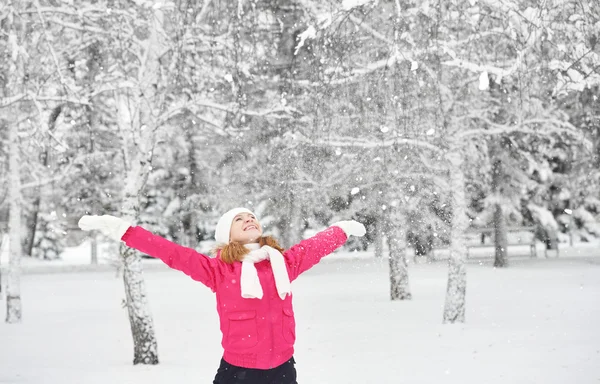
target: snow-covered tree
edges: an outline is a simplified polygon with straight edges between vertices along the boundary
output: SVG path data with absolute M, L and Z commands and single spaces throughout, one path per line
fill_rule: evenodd
M 20 286 L 20 266 L 22 253 L 21 244 L 21 180 L 19 154 L 20 148 L 18 134 L 18 124 L 9 124 L 9 138 L 8 142 L 10 150 L 9 153 L 9 203 L 9 227 L 10 255 L 6 296 L 7 304 L 7 311 L 6 322 L 11 323 L 20 322 L 22 313 Z
M 19 18 L 18 14 L 21 9 L 20 4 L 11 3 L 7 10 L 9 14 L 0 20 L 7 28 L 8 36 L 4 36 L 0 39 L 2 50 L 4 80 L 1 105 L 2 120 L 6 122 L 8 133 L 6 145 L 8 149 L 8 183 L 9 219 L 8 223 L 10 248 L 6 298 L 6 323 L 21 323 L 22 313 L 20 282 L 21 271 L 20 267 L 22 254 L 21 241 L 22 192 L 21 171 L 21 141 L 19 136 L 21 125 L 19 120 L 9 119 L 8 116 L 21 116 L 20 106 L 18 102 L 26 88 L 25 70 L 28 59 L 26 48 L 27 34 L 29 30 L 28 18 Z
M 326 85 L 344 85 L 369 79 L 369 74 L 377 74 L 389 82 L 401 77 L 403 81 L 403 91 L 382 92 L 389 98 L 402 100 L 395 107 L 379 112 L 388 117 L 400 114 L 405 120 L 413 122 L 411 131 L 397 145 L 419 142 L 423 163 L 431 176 L 439 169 L 448 176 L 451 193 L 450 261 L 448 295 L 444 321 L 463 321 L 466 286 L 464 263 L 466 248 L 464 233 L 469 224 L 468 168 L 483 160 L 496 170 L 493 174 L 501 177 L 499 160 L 506 157 L 500 149 L 485 144 L 488 139 L 492 143 L 501 137 L 513 142 L 529 143 L 535 140 L 576 139 L 577 133 L 551 101 L 539 102 L 534 94 L 523 92 L 533 83 L 537 69 L 527 67 L 528 63 L 540 64 L 538 48 L 548 29 L 548 21 L 543 18 L 544 10 L 535 8 L 526 2 L 455 2 L 432 4 L 425 2 L 416 4 L 399 1 L 393 3 L 355 2 L 318 4 L 304 1 L 304 5 L 313 17 L 299 40 L 299 46 L 309 44 L 328 54 L 320 57 L 321 74 L 325 74 Z M 499 83 L 503 101 L 496 103 L 484 93 L 489 87 Z M 498 240 L 502 239 L 505 215 L 519 209 L 505 211 L 495 209 L 499 230 Z M 527 156 L 524 149 L 517 147 L 510 150 L 518 154 L 512 158 L 535 160 L 533 156 Z M 496 188 L 495 208 L 502 207 L 501 188 Z M 398 68 L 410 68 L 411 76 L 403 77 Z M 519 204 L 514 191 L 503 197 Z M 536 87 L 542 95 L 546 96 L 543 87 Z M 427 154 L 427 145 L 436 148 Z M 406 120 L 406 116 L 419 118 Z

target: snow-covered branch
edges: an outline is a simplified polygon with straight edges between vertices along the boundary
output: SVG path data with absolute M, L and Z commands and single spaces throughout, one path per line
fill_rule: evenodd
M 157 126 L 159 127 L 167 123 L 171 120 L 185 114 L 191 114 L 195 120 L 205 123 L 212 131 L 214 133 L 220 136 L 227 136 L 227 133 L 222 129 L 223 125 L 221 121 L 205 114 L 201 110 L 200 112 L 194 104 L 186 103 L 182 105 L 174 105 L 171 109 L 160 115 L 157 121 Z
M 216 49 L 233 48 L 232 43 L 227 39 L 228 33 L 214 36 L 209 34 L 187 33 L 180 39 L 178 43 L 185 49 L 191 49 L 193 48 L 198 49 L 197 44 L 200 43 L 209 44 L 208 48 L 212 51 Z
M 82 25 L 74 23 L 69 22 L 55 18 L 51 18 L 47 20 L 47 21 L 61 26 L 67 28 L 83 32 L 89 32 L 89 33 L 112 37 L 116 40 L 120 40 L 121 41 L 126 38 L 127 40 L 132 42 L 138 46 L 143 47 L 140 41 L 135 36 L 132 32 L 126 36 L 122 34 L 116 34 L 114 30 L 99 28 L 101 27 L 95 27 L 91 25 Z
M 443 65 L 456 67 L 465 69 L 472 72 L 479 73 L 483 73 L 485 72 L 493 74 L 496 76 L 495 81 L 499 84 L 503 78 L 508 77 L 515 73 L 522 62 L 523 57 L 528 48 L 518 52 L 517 57 L 515 61 L 512 66 L 507 69 L 496 67 L 492 65 L 486 64 L 480 65 L 463 59 L 455 58 L 448 61 L 442 62 Z
M 323 139 L 318 141 L 318 143 L 301 134 L 296 132 L 287 134 L 292 141 L 299 141 L 306 144 L 334 147 L 346 147 L 367 149 L 382 148 L 390 147 L 399 145 L 406 146 L 416 147 L 428 150 L 437 153 L 441 153 L 442 149 L 435 145 L 421 140 L 401 138 L 376 141 L 352 138 L 336 139 Z
M 19 102 L 22 100 L 27 99 L 27 95 L 25 94 L 20 94 L 9 97 L 0 98 L 0 108 L 3 108 L 8 107 L 15 103 Z
M 349 19 L 356 25 L 370 34 L 377 39 L 390 46 L 393 46 L 394 44 L 393 40 L 390 39 L 376 30 L 365 22 L 364 19 L 362 20 L 353 15 L 349 15 Z
M 89 106 L 89 102 L 85 100 L 66 96 L 38 96 L 31 93 L 27 99 L 28 100 L 47 101 L 65 103 L 70 103 Z
M 337 75 L 336 77 L 332 76 L 332 80 L 326 81 L 326 85 L 341 85 L 355 82 L 362 81 L 364 76 L 368 74 L 384 68 L 388 68 L 396 64 L 397 59 L 397 55 L 391 55 L 390 57 L 367 64 L 361 68 L 342 73 L 339 73 L 338 68 L 329 68 L 324 70 L 324 73 L 331 75 L 331 74 Z M 300 80 L 295 82 L 296 84 L 304 86 L 317 87 L 323 86 L 323 82 L 313 82 L 306 80 Z
M 159 116 L 158 123 L 159 126 L 163 124 L 177 116 L 186 112 L 191 112 L 201 120 L 216 127 L 222 127 L 222 124 L 208 117 L 200 115 L 199 107 L 203 107 L 229 113 L 239 113 L 244 115 L 264 117 L 267 116 L 277 119 L 286 118 L 297 110 L 291 107 L 280 105 L 273 108 L 261 110 L 239 109 L 239 105 L 235 103 L 225 104 L 221 104 L 204 99 L 200 100 L 196 99 L 182 104 L 175 105 L 175 106 Z M 278 114 L 283 112 L 284 116 Z
M 61 83 L 63 87 L 67 87 L 67 84 L 62 74 L 58 60 L 55 52 L 50 41 L 50 36 L 49 38 L 48 32 L 45 27 L 46 23 L 42 14 L 40 11 L 40 7 L 39 0 L 34 0 L 34 3 L 37 10 L 38 16 L 40 20 L 42 30 L 49 50 L 58 75 Z
M 131 14 L 130 12 L 124 11 L 118 9 L 110 8 L 101 8 L 95 7 L 77 8 L 76 10 L 58 6 L 56 7 L 38 7 L 40 13 L 47 14 L 62 14 L 80 18 L 87 14 L 94 13 L 100 16 L 104 17 L 108 14 L 113 14 L 121 16 L 125 16 L 134 19 L 135 15 Z M 37 10 L 24 10 L 18 13 L 22 14 L 26 14 L 37 13 Z
M 132 82 L 128 80 L 119 82 L 115 85 L 114 83 L 110 82 L 106 84 L 101 85 L 98 89 L 92 92 L 89 96 L 91 98 L 106 92 L 113 92 L 118 90 L 129 89 L 135 89 L 138 87 Z
M 94 34 L 105 35 L 112 35 L 112 31 L 89 25 L 82 25 L 73 23 L 58 19 L 54 18 L 49 18 L 48 22 L 56 24 L 66 28 L 84 32 L 89 32 Z
M 71 161 L 60 175 L 53 177 L 45 179 L 38 180 L 24 184 L 21 184 L 21 191 L 32 188 L 36 188 L 45 185 L 60 181 L 70 175 L 71 175 L 70 171 L 75 161 Z
M 483 128 L 470 129 L 458 132 L 455 137 L 460 140 L 478 136 L 490 136 L 515 133 L 522 133 L 534 135 L 568 134 L 582 141 L 583 137 L 570 123 L 557 119 L 549 118 L 537 118 L 525 120 L 516 125 L 504 125 L 495 123 L 484 116 L 478 115 L 470 118 L 484 122 L 487 126 L 492 127 L 487 129 Z
M 480 72 L 487 71 L 498 75 L 497 80 L 501 79 L 502 76 L 507 76 L 515 71 L 519 63 L 524 52 L 520 52 L 517 62 L 509 69 L 505 70 L 491 66 L 481 66 L 457 58 L 455 53 L 450 47 L 460 46 L 485 37 L 498 34 L 499 30 L 493 30 L 475 34 L 463 40 L 451 41 L 433 41 L 430 47 L 419 49 L 402 50 L 394 46 L 393 42 L 381 35 L 380 36 L 389 46 L 391 54 L 386 58 L 365 64 L 361 68 L 357 68 L 346 72 L 340 73 L 338 67 L 327 68 L 323 70 L 325 74 L 335 75 L 326 83 L 329 85 L 341 85 L 361 81 L 365 75 L 375 72 L 382 69 L 390 68 L 399 63 L 407 61 L 416 62 L 420 62 L 419 58 L 432 53 L 439 51 L 450 56 L 454 59 L 443 63 L 447 65 L 462 66 L 476 72 Z M 322 86 L 322 83 L 303 81 L 296 82 L 300 85 L 307 86 Z
M 362 148 L 366 149 L 390 147 L 398 145 L 417 147 L 435 152 L 441 152 L 440 148 L 432 144 L 418 140 L 412 139 L 392 139 L 381 141 L 369 141 L 361 139 L 353 139 L 355 140 L 347 141 L 325 140 L 322 142 L 329 146 Z
M 223 104 L 216 103 L 205 99 L 203 100 L 195 100 L 191 103 L 197 106 L 210 108 L 227 112 L 237 112 L 245 115 L 256 116 L 265 116 L 274 114 L 280 112 L 286 113 L 288 114 L 295 111 L 293 108 L 286 106 L 281 106 L 281 105 L 271 109 L 259 110 L 258 111 L 246 109 L 239 109 L 239 105 L 237 103 Z
M 21 94 L 9 97 L 4 98 L 0 98 L 0 108 L 8 107 L 13 104 L 18 102 L 25 101 L 46 101 L 64 103 L 70 103 L 80 105 L 89 105 L 89 102 L 82 99 L 79 99 L 67 96 L 42 96 L 36 95 L 31 92 L 26 93 L 28 94 Z
M 436 171 L 443 172 L 447 171 L 447 167 L 445 167 L 441 165 L 434 164 L 433 161 L 434 159 L 431 157 L 421 153 L 420 155 L 419 153 L 419 157 L 422 163 L 426 167 L 431 170 Z M 438 164 L 441 162 L 439 158 L 438 159 Z

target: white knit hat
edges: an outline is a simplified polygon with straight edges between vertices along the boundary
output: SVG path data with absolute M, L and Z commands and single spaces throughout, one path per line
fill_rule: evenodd
M 225 244 L 229 244 L 231 225 L 235 216 L 241 213 L 249 213 L 253 215 L 255 214 L 248 209 L 244 208 L 234 208 L 222 215 L 217 224 L 215 231 L 215 239 L 217 243 Z

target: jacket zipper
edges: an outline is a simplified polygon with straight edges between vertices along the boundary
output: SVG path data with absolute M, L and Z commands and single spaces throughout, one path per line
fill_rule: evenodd
M 274 347 L 273 326 L 273 319 L 270 317 L 273 316 L 273 315 L 271 311 L 271 298 L 269 295 L 268 300 L 269 325 L 270 335 L 270 340 L 271 346 L 270 350 L 269 369 L 273 368 L 272 364 L 273 360 Z M 275 283 L 273 279 L 273 284 Z

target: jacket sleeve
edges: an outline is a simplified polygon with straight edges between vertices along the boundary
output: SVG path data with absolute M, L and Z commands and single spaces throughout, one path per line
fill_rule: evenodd
M 289 273 L 290 281 L 294 280 L 302 273 L 314 266 L 324 257 L 328 255 L 345 243 L 347 239 L 345 232 L 340 228 L 336 226 L 332 226 L 318 233 L 314 236 L 308 239 L 302 241 L 289 249 L 283 253 Z
M 143 253 L 162 260 L 169 267 L 182 272 L 189 276 L 193 279 L 202 283 L 214 291 L 216 290 L 217 280 L 220 273 L 219 259 L 211 258 L 198 252 L 191 248 L 185 247 L 172 242 L 150 232 L 141 227 L 131 227 L 126 231 L 121 240 L 128 246 L 136 249 Z

